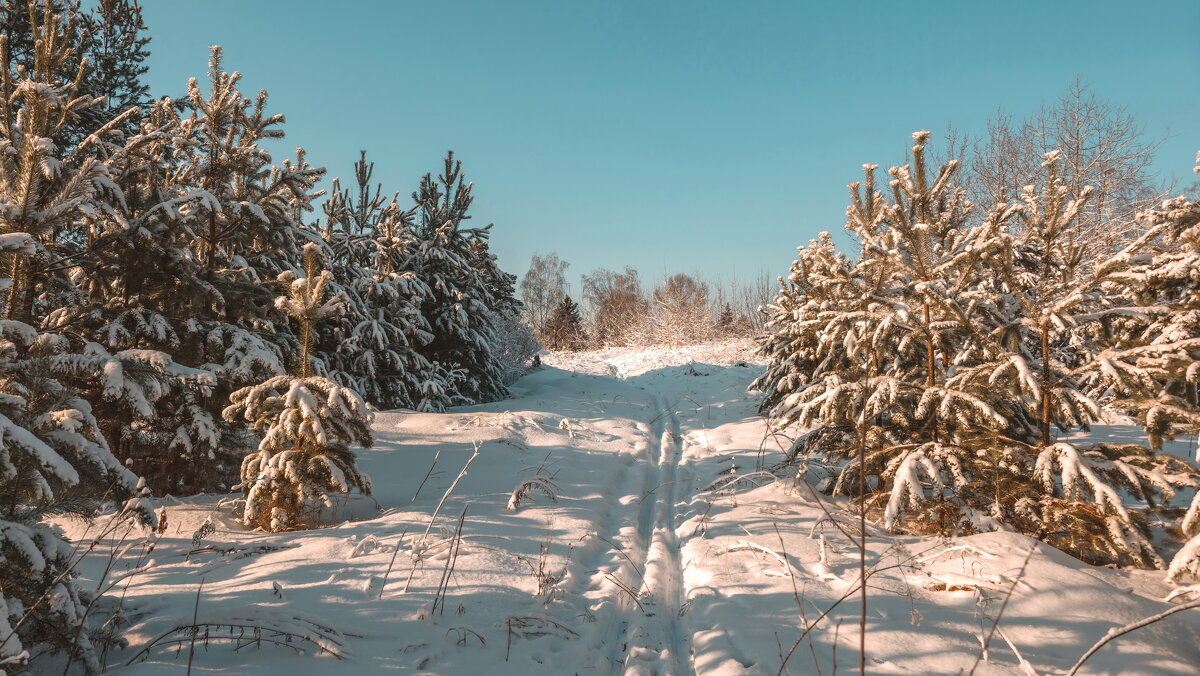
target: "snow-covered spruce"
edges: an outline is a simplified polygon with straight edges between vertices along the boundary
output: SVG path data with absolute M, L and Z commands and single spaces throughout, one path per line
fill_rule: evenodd
M 923 163 L 927 132 L 914 134 L 913 164 L 891 169 L 891 198 L 874 188 L 874 166 L 866 165 L 866 183 L 852 185 L 847 228 L 862 247 L 854 264 L 837 254 L 827 234 L 802 251 L 769 314 L 771 332 L 761 348 L 771 363 L 755 385 L 764 395 L 764 408 L 782 426 L 811 428 L 797 439 L 791 457 L 833 471 L 824 486 L 833 493 L 857 496 L 889 527 L 948 533 L 1010 528 L 1033 534 L 1090 561 L 1162 566 L 1162 558 L 1151 546 L 1146 514 L 1169 501 L 1178 489 L 1198 486 L 1200 471 L 1180 459 L 1135 447 L 1055 445 L 1050 430 L 1084 426 L 1100 417 L 1099 397 L 1121 391 L 1103 340 L 1116 319 L 1147 315 L 1119 296 L 1119 266 L 1084 267 L 1070 231 L 1088 192 L 1071 196 L 1056 174 L 1057 155 L 1047 155 L 1042 190 L 1029 189 L 1017 203 L 996 205 L 976 224 L 969 219 L 971 208 L 953 182 L 953 161 L 932 175 Z M 1117 375 L 1143 374 L 1127 359 Z
M 429 324 L 421 312 L 421 306 L 432 290 L 408 268 L 417 244 L 413 229 L 415 208 L 401 208 L 398 193 L 387 199 L 382 193 L 382 186 L 370 184 L 375 164 L 367 162 L 364 150 L 354 166 L 354 184 L 344 189 L 336 178 L 330 198 L 322 205 L 327 218 L 322 236 L 328 246 L 335 287 L 348 298 L 346 313 L 321 325 L 317 346 L 327 363 L 330 377 L 344 385 L 354 387 L 379 408 L 411 408 L 423 410 L 443 410 L 453 385 L 444 381 L 445 375 L 419 351 L 433 339 Z
M 245 502 L 243 518 L 245 525 L 276 532 L 316 525 L 322 509 L 333 506 L 331 494 L 355 491 L 370 495 L 370 479 L 357 469 L 350 445 L 356 443 L 368 448 L 373 442 L 370 426 L 373 416 L 357 393 L 322 376 L 310 375 L 309 357 L 318 322 L 343 312 L 345 297 L 326 294 L 332 276 L 320 268 L 320 253 L 315 243 L 305 247 L 305 275 L 282 274 L 288 295 L 277 297 L 276 305 L 298 322 L 301 341 L 298 376 L 277 376 L 233 393 L 223 415 L 227 421 L 243 421 L 263 435 L 257 451 L 244 459 L 241 472 Z
M 1110 265 L 1119 266 L 1135 302 L 1159 305 L 1164 311 L 1148 314 L 1150 321 L 1133 322 L 1138 330 L 1127 332 L 1133 339 L 1113 352 L 1112 361 L 1123 371 L 1139 375 L 1136 385 L 1146 383 L 1150 387 L 1128 387 L 1134 396 L 1125 397 L 1126 409 L 1136 413 L 1155 445 L 1182 433 L 1196 433 L 1200 428 L 1200 275 L 1200 201 L 1178 197 L 1165 202 L 1160 209 L 1146 212 L 1139 218 L 1148 229 L 1142 239 L 1113 259 Z M 1200 491 L 1197 492 L 1181 523 L 1183 536 L 1190 538 L 1173 558 L 1168 569 L 1168 579 L 1177 582 L 1200 580 Z M 1200 174 L 1200 156 L 1198 152 L 1196 172 Z
M 583 320 L 577 303 L 568 295 L 564 295 L 561 301 L 552 310 L 542 330 L 543 339 L 549 349 L 558 350 L 578 351 L 584 348 L 586 337 L 583 327 Z
M 413 271 L 432 291 L 424 300 L 421 310 L 429 323 L 433 339 L 420 349 L 430 362 L 441 364 L 449 373 L 461 368 L 466 376 L 455 383 L 456 394 L 448 404 L 491 401 L 504 397 L 507 393 L 499 365 L 493 353 L 496 327 L 493 322 L 495 312 L 514 312 L 512 277 L 499 270 L 487 248 L 490 226 L 479 228 L 464 227 L 472 200 L 472 184 L 465 183 L 459 161 L 451 153 L 445 158 L 443 172 L 435 178 L 431 173 L 424 176 L 414 197 L 417 204 L 417 245 L 411 262 Z
M 80 341 L 33 325 L 40 306 L 61 303 L 75 294 L 71 278 L 56 266 L 63 235 L 82 221 L 103 219 L 121 195 L 112 182 L 113 167 L 93 153 L 65 150 L 55 141 L 66 133 L 65 124 L 104 100 L 79 93 L 84 67 L 72 54 L 77 25 L 47 11 L 32 17 L 33 67 L 16 70 L 5 48 L 0 98 L 11 113 L 0 118 L 0 266 L 10 276 L 0 280 L 3 302 L 0 323 L 0 671 L 35 671 L 51 653 L 65 653 L 86 671 L 95 673 L 100 666 L 85 620 L 88 598 L 74 582 L 78 551 L 66 542 L 58 529 L 41 523 L 46 515 L 68 513 L 90 518 L 104 500 L 117 504 L 115 519 L 153 523 L 153 515 L 143 502 L 144 485 L 112 455 L 92 405 L 111 406 L 135 416 L 144 416 L 172 379 L 183 374 L 166 354 L 149 350 L 110 354 L 95 343 L 80 347 Z M 102 129 L 118 125 L 131 117 L 126 113 Z M 95 134 L 82 140 L 83 146 L 99 143 Z M 73 80 L 59 79 L 62 74 L 75 75 Z

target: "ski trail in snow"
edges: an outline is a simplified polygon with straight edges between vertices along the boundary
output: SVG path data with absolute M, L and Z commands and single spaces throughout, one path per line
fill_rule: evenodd
M 689 676 L 693 673 L 690 655 L 690 633 L 682 620 L 683 574 L 676 525 L 677 494 L 680 481 L 680 428 L 678 416 L 671 406 L 658 397 L 651 395 L 656 414 L 650 425 L 651 433 L 658 438 L 658 457 L 647 472 L 647 485 L 639 511 L 637 539 L 643 549 L 643 577 L 639 594 L 643 599 L 641 612 L 634 615 L 629 627 L 624 658 L 624 673 L 628 675 Z
M 593 523 L 596 536 L 576 565 L 580 586 L 587 579 L 587 590 L 576 588 L 590 599 L 590 613 L 598 625 L 588 644 L 593 651 L 606 656 L 607 673 L 646 676 L 692 676 L 695 672 L 692 664 L 690 631 L 681 615 L 685 593 L 680 549 L 676 531 L 676 514 L 680 492 L 690 481 L 686 467 L 682 467 L 680 421 L 675 409 L 657 392 L 648 392 L 648 404 L 635 422 L 639 432 L 637 450 L 611 478 L 612 482 L 606 491 L 612 500 L 595 514 Z

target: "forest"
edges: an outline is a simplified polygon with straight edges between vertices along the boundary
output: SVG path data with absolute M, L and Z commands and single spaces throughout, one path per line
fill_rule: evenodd
M 998 114 L 980 136 L 919 131 L 881 151 L 904 159 L 885 171 L 870 163 L 849 189 L 844 235 L 824 232 L 800 248 L 786 276 L 723 280 L 718 271 L 680 271 L 649 279 L 632 266 L 587 272 L 574 298 L 559 253 L 535 253 L 523 277 L 501 270 L 493 240 L 519 234 L 475 221 L 474 185 L 453 150 L 404 192 L 375 182 L 375 155 L 352 148 L 353 175 L 333 179 L 302 150 L 275 158 L 287 121 L 212 47 L 207 74 L 179 83 L 179 97 L 160 96 L 143 82 L 152 43 L 137 0 L 2 0 L 0 17 L 0 674 L 192 671 L 394 669 L 415 673 L 790 673 L 900 673 L 1189 673 L 1199 659 L 1200 563 L 1200 200 L 1194 185 L 1163 184 L 1149 170 L 1157 145 L 1133 116 L 1078 81 L 1026 120 Z M 1058 645 L 1037 639 L 1050 588 L 1073 588 Z M 1087 608 L 1128 603 L 1097 620 Z M 376 615 L 395 628 L 385 635 L 368 626 Z

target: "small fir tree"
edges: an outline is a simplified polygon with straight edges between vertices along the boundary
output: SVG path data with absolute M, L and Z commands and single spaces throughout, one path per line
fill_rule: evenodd
M 716 320 L 716 328 L 719 335 L 726 336 L 738 334 L 738 319 L 729 303 L 725 303 Z
M 374 441 L 369 427 L 373 417 L 358 394 L 324 377 L 310 374 L 311 354 L 318 322 L 344 311 L 345 298 L 326 294 L 332 276 L 320 269 L 320 254 L 315 243 L 305 246 L 303 277 L 285 273 L 279 278 L 287 287 L 287 295 L 278 297 L 275 304 L 297 322 L 301 344 L 296 376 L 278 376 L 234 392 L 224 413 L 226 421 L 243 421 L 263 435 L 257 451 L 246 458 L 242 466 L 242 488 L 246 501 L 242 520 L 247 526 L 276 532 L 315 525 L 321 509 L 333 506 L 331 494 L 357 491 L 370 495 L 370 479 L 357 468 L 351 443 L 370 447 Z
M 583 349 L 585 342 L 585 337 L 583 329 L 583 321 L 577 304 L 568 296 L 564 296 L 560 303 L 556 306 L 545 325 L 543 333 L 547 348 L 555 350 L 577 351 Z

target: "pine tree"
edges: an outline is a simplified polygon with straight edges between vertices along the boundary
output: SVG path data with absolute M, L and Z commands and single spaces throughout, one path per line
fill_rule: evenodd
M 204 94 L 195 78 L 189 80 L 184 108 L 190 115 L 181 122 L 182 135 L 188 140 L 179 182 L 209 195 L 189 213 L 194 253 L 203 264 L 205 279 L 223 285 L 224 306 L 218 312 L 232 312 L 232 302 L 247 306 L 270 305 L 269 293 L 260 288 L 261 276 L 298 268 L 296 256 L 303 244 L 317 237 L 301 227 L 300 216 L 313 208 L 311 203 L 318 193 L 312 188 L 325 172 L 309 165 L 300 149 L 295 160 L 272 166 L 272 157 L 261 145 L 266 139 L 283 138 L 284 115 L 266 113 L 267 93 L 261 89 L 253 100 L 244 97 L 237 87 L 241 74 L 222 71 L 222 51 L 214 46 L 209 64 L 210 93 Z
M 777 409 L 786 397 L 798 392 L 815 379 L 819 379 L 829 367 L 834 366 L 833 356 L 826 351 L 832 343 L 824 332 L 835 312 L 861 296 L 860 280 L 854 277 L 852 265 L 843 254 L 838 252 L 830 234 L 824 231 L 806 247 L 800 247 L 787 279 L 779 278 L 780 288 L 772 304 L 763 307 L 768 332 L 760 346 L 760 354 L 767 359 L 767 369 L 750 387 L 763 395 L 760 412 L 778 417 L 785 411 Z
M 1200 283 L 1195 272 L 1200 266 L 1200 202 L 1181 196 L 1165 201 L 1160 208 L 1146 211 L 1138 217 L 1145 234 L 1102 266 L 1124 293 L 1126 305 L 1104 327 L 1104 351 L 1089 376 L 1089 383 L 1114 406 L 1136 416 L 1146 430 L 1153 448 L 1160 449 L 1163 441 L 1200 430 Z
M 432 340 L 421 351 L 429 361 L 444 369 L 456 391 L 455 403 L 482 402 L 502 398 L 507 392 L 499 366 L 491 347 L 495 343 L 494 311 L 506 311 L 504 297 L 497 298 L 493 292 L 505 290 L 495 276 L 488 274 L 479 243 L 486 241 L 487 231 L 463 227 L 472 201 L 471 185 L 464 182 L 460 162 L 455 161 L 452 152 L 445 157 L 443 172 L 436 179 L 430 174 L 425 175 L 413 196 L 418 213 L 417 248 L 413 258 L 413 271 L 431 290 L 422 305 L 422 315 L 429 321 Z
M 413 230 L 415 209 L 401 210 L 395 195 L 390 200 L 382 195 L 382 185 L 370 186 L 374 163 L 367 163 L 365 151 L 360 151 L 360 159 L 355 165 L 355 185 L 342 190 L 336 178 L 331 196 L 324 206 L 327 220 L 324 236 L 332 252 L 335 287 L 346 294 L 350 300 L 344 317 L 326 324 L 320 348 L 331 367 L 329 376 L 342 384 L 356 387 L 367 399 L 382 408 L 415 408 L 423 410 L 442 410 L 449 401 L 443 396 L 428 397 L 429 393 L 449 390 L 445 376 L 419 350 L 433 339 L 429 324 L 421 314 L 421 306 L 431 290 L 410 270 L 417 245 Z
M 352 443 L 368 447 L 374 442 L 369 428 L 373 417 L 358 394 L 322 376 L 311 374 L 311 359 L 318 323 L 343 312 L 346 298 L 326 293 L 332 276 L 320 269 L 320 254 L 316 243 L 305 246 L 303 277 L 284 272 L 280 279 L 285 285 L 288 295 L 276 297 L 276 305 L 298 323 L 300 346 L 295 376 L 277 376 L 233 393 L 223 415 L 228 422 L 243 421 L 262 434 L 257 452 L 247 456 L 242 465 L 242 489 L 246 500 L 243 515 L 245 525 L 275 532 L 315 525 L 320 519 L 320 511 L 333 505 L 331 494 L 355 491 L 370 495 L 370 479 L 356 467 Z
M 1025 407 L 1031 425 L 1036 425 L 1033 470 L 1041 495 L 1015 503 L 1012 520 L 1047 533 L 1068 533 L 1068 538 L 1049 537 L 1049 541 L 1084 555 L 1089 550 L 1104 552 L 1113 560 L 1159 566 L 1163 563 L 1151 545 L 1145 514 L 1166 503 L 1175 492 L 1196 482 L 1196 471 L 1180 459 L 1135 447 L 1098 444 L 1086 449 L 1052 440 L 1051 428 L 1085 427 L 1100 416 L 1099 404 L 1090 392 L 1126 388 L 1131 380 L 1144 381 L 1145 373 L 1120 368 L 1103 347 L 1114 321 L 1142 314 L 1140 309 L 1123 302 L 1115 291 L 1117 265 L 1088 266 L 1082 244 L 1075 241 L 1073 222 L 1090 191 L 1086 189 L 1072 197 L 1057 175 L 1057 153 L 1049 153 L 1044 166 L 1046 177 L 1042 191 L 1027 190 L 1017 215 L 1020 223 L 1015 237 L 1000 237 L 993 268 L 1000 298 L 1008 301 L 1007 320 L 991 328 L 997 338 L 992 360 L 961 376 L 991 385 Z M 1122 493 L 1142 501 L 1145 506 L 1136 510 L 1127 505 Z
M 832 271 L 842 275 L 843 301 L 824 308 L 809 330 L 816 330 L 821 364 L 843 365 L 812 381 L 778 413 L 789 423 L 833 422 L 829 416 L 841 416 L 836 425 L 846 429 L 867 424 L 884 436 L 905 444 L 940 443 L 956 437 L 955 427 L 987 427 L 997 423 L 998 415 L 976 392 L 949 387 L 946 375 L 950 360 L 966 357 L 964 334 L 971 323 L 963 306 L 973 300 L 970 291 L 973 257 L 969 254 L 972 235 L 965 223 L 969 208 L 960 189 L 951 182 L 957 164 L 950 162 L 931 177 L 924 163 L 928 132 L 914 133 L 913 164 L 891 169 L 891 201 L 874 187 L 874 165 L 867 165 L 865 184 L 852 184 L 847 228 L 861 244 L 861 254 L 851 273 L 835 267 Z
M 152 523 L 154 517 L 141 501 L 145 486 L 112 455 L 93 404 L 143 417 L 175 378 L 195 378 L 200 388 L 211 384 L 207 374 L 177 367 L 166 354 L 147 350 L 110 354 L 95 343 L 80 344 L 79 337 L 39 327 L 53 319 L 60 304 L 79 295 L 64 263 L 60 236 L 83 222 L 113 213 L 122 202 L 109 165 L 87 152 L 87 144 L 99 142 L 96 135 L 71 151 L 55 143 L 69 119 L 99 102 L 78 92 L 82 67 L 69 80 L 61 77 L 71 59 L 76 25 L 71 15 L 54 15 L 48 5 L 42 13 L 30 12 L 32 51 L 27 68 L 14 68 L 7 36 L 0 36 L 0 269 L 0 289 L 5 290 L 4 321 L 0 321 L 0 506 L 0 658 L 7 668 L 24 669 L 50 651 L 63 651 L 90 672 L 99 667 L 84 621 L 86 599 L 74 583 L 73 551 L 56 530 L 39 522 L 46 514 L 68 512 L 90 517 L 106 499 L 124 503 L 117 516 Z
M 1165 201 L 1160 208 L 1148 210 L 1138 217 L 1145 235 L 1103 265 L 1124 291 L 1129 305 L 1108 328 L 1109 348 L 1099 355 L 1091 380 L 1111 398 L 1112 405 L 1136 416 L 1147 433 L 1153 448 L 1159 449 L 1164 439 L 1200 431 L 1200 279 L 1195 271 L 1200 270 L 1200 201 L 1180 196 Z M 1168 579 L 1175 582 L 1200 579 L 1200 497 L 1194 497 L 1180 525 L 1183 536 L 1190 538 L 1173 558 L 1168 569 Z M 1191 464 L 1178 461 L 1189 469 Z
M 924 155 L 928 132 L 914 134 L 913 163 L 891 169 L 891 201 L 875 188 L 874 165 L 865 165 L 865 184 L 852 184 L 847 228 L 862 245 L 859 259 L 852 268 L 835 255 L 829 239 L 811 248 L 810 261 L 798 260 L 799 282 L 828 298 L 818 306 L 810 300 L 796 311 L 794 345 L 777 345 L 784 359 L 769 370 L 767 376 L 796 383 L 795 368 L 811 368 L 811 374 L 774 405 L 782 424 L 820 425 L 797 440 L 792 455 L 806 457 L 814 452 L 843 465 L 826 487 L 833 492 L 858 495 L 868 510 L 881 509 L 888 485 L 904 490 L 908 467 L 921 467 L 937 485 L 944 474 L 953 474 L 974 455 L 958 441 L 962 430 L 1000 426 L 1003 420 L 975 393 L 950 387 L 946 377 L 949 356 L 964 357 L 961 293 L 970 274 L 969 235 L 964 223 L 969 206 L 951 179 L 957 166 L 951 162 L 930 178 Z M 938 503 L 932 518 L 939 528 L 953 530 L 968 513 L 963 504 Z M 912 499 L 920 504 L 926 498 L 923 487 Z M 800 303 L 785 296 L 781 301 L 792 306 Z M 820 286 L 804 279 L 813 273 Z M 884 515 L 893 520 L 892 502 Z
M 6 668 L 22 668 L 27 658 L 22 648 L 32 651 L 34 663 L 48 651 L 63 651 L 90 673 L 100 669 L 83 619 L 88 597 L 74 584 L 75 549 L 64 541 L 59 530 L 40 522 L 45 515 L 69 513 L 90 519 L 106 500 L 119 504 L 114 524 L 130 520 L 153 525 L 153 513 L 142 500 L 146 487 L 112 455 L 91 406 L 77 385 L 93 386 L 106 405 L 132 408 L 143 413 L 162 387 L 172 364 L 162 353 L 109 356 L 93 346 L 82 354 L 70 351 L 69 341 L 61 335 L 39 331 L 28 324 L 9 320 L 0 323 L 0 470 L 0 578 L 0 660 L 13 660 Z M 0 236 L 0 252 L 33 251 L 32 238 L 14 232 Z
M 266 94 L 249 101 L 236 90 L 237 76 L 221 71 L 219 50 L 214 50 L 210 74 L 212 94 L 205 97 L 193 79 L 187 101 L 156 101 L 129 139 L 95 137 L 96 157 L 104 157 L 112 184 L 125 197 L 97 215 L 73 220 L 70 241 L 76 243 L 70 253 L 77 292 L 47 319 L 50 326 L 72 327 L 112 353 L 150 349 L 168 353 L 176 363 L 214 373 L 217 385 L 206 390 L 177 378 L 154 404 L 156 425 L 126 424 L 121 416 L 105 422 L 113 445 L 159 488 L 179 492 L 228 488 L 251 442 L 242 425 L 231 425 L 220 418 L 230 391 L 284 372 L 283 362 L 297 349 L 297 341 L 264 282 L 287 270 L 298 270 L 300 243 L 316 238 L 299 220 L 315 195 L 312 189 L 322 172 L 307 165 L 301 151 L 295 161 L 272 167 L 270 155 L 260 147 L 262 139 L 280 137 L 282 116 L 265 114 Z
M 88 62 L 88 74 L 84 84 L 87 92 L 105 99 L 103 104 L 87 112 L 74 124 L 73 135 L 83 139 L 111 119 L 131 108 L 142 110 L 149 102 L 149 88 L 141 79 L 149 68 L 143 64 L 150 54 L 147 48 L 151 40 L 144 33 L 147 29 L 143 21 L 141 8 L 137 0 L 99 0 L 91 12 L 82 16 L 84 33 L 86 37 L 83 53 Z M 131 118 L 117 129 L 127 137 L 137 131 L 137 118 Z
M 1162 560 L 1152 546 L 1146 514 L 1196 480 L 1196 472 L 1177 460 L 1135 447 L 1100 444 L 1085 448 L 1054 441 L 1050 430 L 1084 427 L 1100 417 L 1099 404 L 1088 392 L 1086 375 L 1104 361 L 1095 339 L 1097 326 L 1132 311 L 1115 302 L 1111 292 L 1111 268 L 1086 266 L 1083 247 L 1073 239 L 1074 222 L 1090 191 L 1072 195 L 1056 174 L 1057 154 L 1049 153 L 1044 166 L 1046 176 L 1041 189 L 1029 188 L 1018 204 L 997 206 L 974 234 L 972 249 L 980 266 L 974 294 L 977 302 L 968 359 L 961 359 L 947 386 L 978 393 L 1006 423 L 990 444 L 985 433 L 974 438 L 968 446 L 991 461 L 973 471 L 969 464 L 957 492 L 975 492 L 974 509 L 996 520 L 1036 534 L 1086 560 L 1161 567 Z M 1127 504 L 1122 494 L 1141 500 L 1144 506 L 1136 510 Z M 892 490 L 891 505 L 896 507 L 904 491 Z
M 0 4 L 0 26 L 9 39 L 10 69 L 15 77 L 17 66 L 31 68 L 34 60 L 34 26 L 40 19 L 30 20 L 30 11 L 38 18 L 48 12 L 61 18 L 70 58 L 59 65 L 56 74 L 65 79 L 70 79 L 79 68 L 85 68 L 86 76 L 79 84 L 78 94 L 100 99 L 98 104 L 80 110 L 63 124 L 53 139 L 62 148 L 72 148 L 130 108 L 140 108 L 148 102 L 148 87 L 140 80 L 147 70 L 143 63 L 149 54 L 146 48 L 151 39 L 141 33 L 146 30 L 137 0 L 101 0 L 88 12 L 81 11 L 79 0 L 3 0 Z M 127 118 L 120 124 L 106 129 L 105 133 L 120 132 L 129 137 L 137 128 L 135 116 Z
M 585 342 L 582 318 L 577 304 L 568 296 L 564 296 L 547 321 L 543 333 L 548 349 L 575 351 L 583 349 Z
M 1054 155 L 1047 160 L 1045 190 L 1029 190 L 1020 203 L 996 205 L 978 225 L 968 226 L 969 207 L 948 180 L 955 165 L 944 166 L 933 181 L 923 178 L 923 148 L 927 135 L 917 134 L 913 165 L 891 169 L 891 201 L 874 189 L 871 165 L 864 186 L 853 185 L 848 227 L 861 244 L 861 255 L 852 267 L 836 256 L 828 238 L 802 252 L 774 307 L 764 351 L 772 360 L 757 385 L 780 424 L 813 427 L 794 444 L 795 460 L 815 455 L 835 465 L 825 489 L 860 497 L 867 512 L 879 514 L 885 526 L 954 533 L 1009 527 L 1037 535 L 1090 561 L 1163 565 L 1151 542 L 1147 517 L 1179 490 L 1195 484 L 1200 474 L 1181 460 L 1142 448 L 1099 444 L 1087 449 L 1053 441 L 1049 431 L 1087 425 L 1100 414 L 1089 389 L 1116 386 L 1096 338 L 1115 319 L 1143 316 L 1142 310 L 1113 298 L 1114 266 L 1085 268 L 1069 233 L 1086 193 L 1072 198 L 1054 175 Z M 1140 508 L 1129 504 L 1122 495 L 1142 501 Z
M 181 363 L 214 373 L 218 383 L 209 396 L 179 389 L 159 406 L 160 425 L 134 441 L 133 465 L 151 474 L 152 483 L 177 491 L 223 489 L 235 479 L 241 459 L 251 445 L 243 425 L 229 425 L 221 416 L 231 391 L 284 372 L 283 363 L 298 351 L 298 342 L 265 283 L 287 270 L 299 270 L 301 244 L 316 238 L 299 220 L 316 196 L 313 188 L 323 171 L 309 167 L 301 150 L 295 161 L 272 167 L 270 154 L 262 148 L 263 139 L 281 137 L 283 116 L 265 114 L 266 92 L 249 101 L 236 87 L 240 76 L 222 71 L 220 49 L 214 49 L 210 63 L 211 94 L 204 95 L 193 78 L 185 102 L 159 102 L 119 156 L 127 158 L 122 181 L 128 195 L 127 229 L 98 238 L 94 249 L 104 252 L 90 279 L 110 281 L 108 287 L 92 286 L 90 297 L 104 308 L 92 324 L 98 341 L 113 349 L 150 346 L 169 352 Z M 186 471 L 198 465 L 211 468 L 209 472 Z
M 71 61 L 74 23 L 46 12 L 35 28 L 36 50 L 31 68 L 14 77 L 8 55 L 8 36 L 1 36 L 5 69 L 0 75 L 0 90 L 4 98 L 0 119 L 0 141 L 6 151 L 0 161 L 0 199 L 5 231 L 26 232 L 37 244 L 31 253 L 9 253 L 3 260 L 12 283 L 6 296 L 5 317 L 26 322 L 34 316 L 34 298 L 52 286 L 63 286 L 63 267 L 54 263 L 61 257 L 75 252 L 65 249 L 62 235 L 74 229 L 76 223 L 104 208 L 104 197 L 120 202 L 108 164 L 86 152 L 88 145 L 99 142 L 93 135 L 82 146 L 66 151 L 53 140 L 62 133 L 66 121 L 99 104 L 95 98 L 78 93 L 86 70 L 81 64 L 70 81 L 57 79 L 65 64 Z M 109 121 L 107 129 L 123 124 L 132 112 Z
M 1099 405 L 1087 395 L 1072 370 L 1091 347 L 1079 325 L 1093 318 L 1106 302 L 1099 290 L 1102 279 L 1088 272 L 1082 264 L 1081 247 L 1068 235 L 1090 191 L 1071 196 L 1056 174 L 1057 155 L 1051 153 L 1044 164 L 1047 175 L 1044 191 L 1026 190 L 1017 211 L 1016 237 L 999 232 L 990 270 L 995 273 L 1002 302 L 1009 303 L 996 314 L 999 326 L 989 327 L 998 339 L 992 360 L 982 364 L 962 379 L 1005 389 L 1029 403 L 1038 440 L 1043 447 L 1052 444 L 1051 429 L 1085 426 L 1099 416 Z

